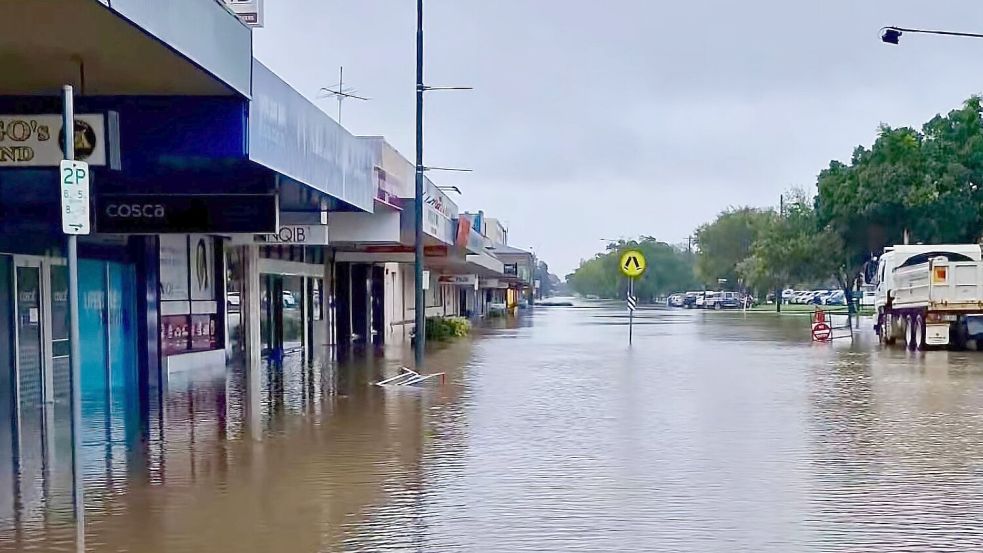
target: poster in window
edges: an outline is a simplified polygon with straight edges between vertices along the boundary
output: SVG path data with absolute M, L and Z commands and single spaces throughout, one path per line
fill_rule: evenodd
M 215 300 L 214 239 L 209 235 L 190 234 L 191 298 L 193 300 Z
M 188 277 L 188 240 L 186 235 L 161 235 L 159 239 L 160 259 L 159 263 L 160 297 L 161 301 L 184 300 L 189 300 Z

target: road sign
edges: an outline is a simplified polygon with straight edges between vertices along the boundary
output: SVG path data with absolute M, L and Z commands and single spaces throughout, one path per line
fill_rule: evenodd
M 628 250 L 621 255 L 620 262 L 620 268 L 623 274 L 630 278 L 637 278 L 643 274 L 646 268 L 646 262 L 643 254 L 636 250 Z
M 826 322 L 817 322 L 812 325 L 812 337 L 814 341 L 823 342 L 831 341 L 832 336 L 832 329 Z
M 627 297 L 627 305 L 629 310 L 634 312 L 637 308 L 637 298 L 636 298 L 630 294 Z
M 85 235 L 90 234 L 89 197 L 89 167 L 86 162 L 63 160 L 60 164 L 59 179 L 61 187 L 62 226 L 64 234 Z

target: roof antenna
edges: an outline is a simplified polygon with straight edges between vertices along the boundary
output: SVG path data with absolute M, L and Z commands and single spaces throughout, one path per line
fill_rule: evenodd
M 359 96 L 354 94 L 357 90 L 350 88 L 344 88 L 343 73 L 343 66 L 341 66 L 339 72 L 339 81 L 337 89 L 325 88 L 320 89 L 320 98 L 332 97 L 336 98 L 338 102 L 338 112 L 337 121 L 340 125 L 342 121 L 342 104 L 344 100 L 349 98 L 368 102 L 369 98 Z

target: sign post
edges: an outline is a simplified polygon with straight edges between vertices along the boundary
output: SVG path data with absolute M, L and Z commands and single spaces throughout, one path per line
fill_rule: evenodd
M 644 256 L 640 251 L 634 250 L 628 250 L 622 254 L 619 264 L 621 272 L 628 278 L 628 285 L 627 303 L 629 314 L 629 345 L 632 345 L 633 339 L 633 317 L 634 313 L 637 308 L 637 299 L 634 295 L 634 281 L 642 275 L 646 268 L 646 262 Z
M 72 85 L 64 85 L 63 90 L 63 110 L 62 125 L 63 129 L 64 159 L 60 164 L 59 179 L 61 186 L 62 223 L 63 231 L 67 236 L 67 250 L 69 281 L 71 402 L 72 413 L 71 426 L 73 485 L 73 503 L 76 522 L 77 550 L 85 551 L 84 516 L 84 491 L 80 458 L 81 436 L 80 335 L 79 326 L 78 279 L 78 263 L 77 240 L 79 234 L 90 233 L 89 216 L 89 172 L 87 163 L 75 161 L 75 124 Z

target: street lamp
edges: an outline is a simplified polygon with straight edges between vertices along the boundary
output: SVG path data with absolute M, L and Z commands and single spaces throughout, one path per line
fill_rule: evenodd
M 436 90 L 470 90 L 472 87 L 439 87 L 429 86 L 424 83 L 424 45 L 423 22 L 423 0 L 417 0 L 417 32 L 416 51 L 417 55 L 416 80 L 416 138 L 414 238 L 415 242 L 415 346 L 415 369 L 420 372 L 424 361 L 426 310 L 423 282 L 424 263 L 423 224 L 424 192 L 425 173 L 428 169 L 423 162 L 423 118 L 424 92 Z
M 885 43 L 894 45 L 898 45 L 900 40 L 904 33 L 927 34 L 946 36 L 976 38 L 983 38 L 983 34 L 957 32 L 906 28 L 892 26 L 881 28 L 881 40 Z

